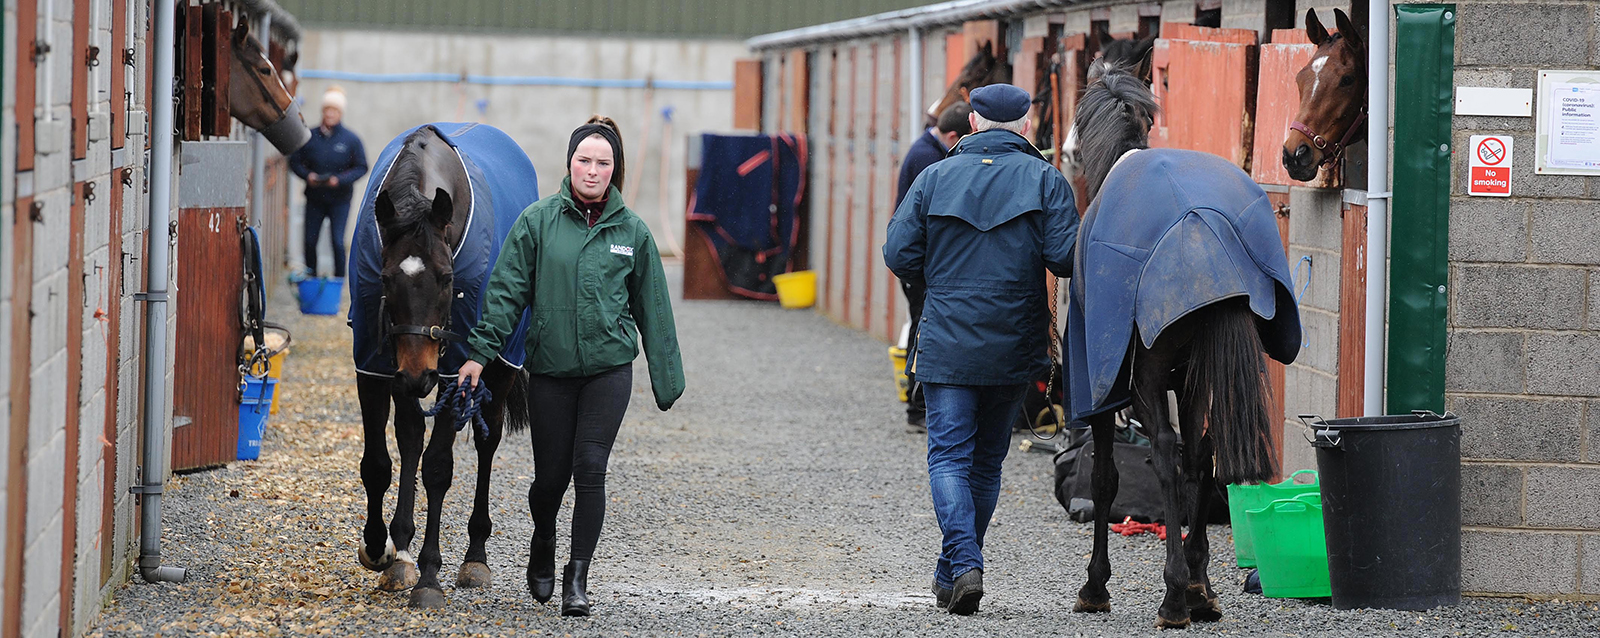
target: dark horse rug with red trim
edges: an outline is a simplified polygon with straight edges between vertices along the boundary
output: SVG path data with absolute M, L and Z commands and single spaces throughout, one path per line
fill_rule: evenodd
M 536 172 L 524 152 L 508 135 L 491 126 L 468 123 L 428 123 L 455 150 L 470 180 L 472 198 L 467 229 L 453 255 L 453 302 L 449 329 L 464 336 L 475 326 L 481 314 L 481 301 L 504 240 L 521 213 L 538 199 Z M 396 371 L 393 344 L 383 335 L 382 240 L 375 213 L 376 196 L 409 136 L 418 126 L 397 136 L 383 149 L 371 173 L 356 223 L 349 260 L 351 303 L 348 320 L 353 331 L 354 361 L 359 373 L 392 377 Z M 467 344 L 448 341 L 437 365 L 442 377 L 451 377 L 467 359 Z M 523 361 L 524 339 L 529 321 L 527 312 L 499 355 L 510 365 L 520 367 Z
M 707 134 L 702 136 L 702 164 L 688 215 L 691 227 L 715 254 L 729 290 L 744 297 L 765 300 L 777 300 L 773 276 L 790 271 L 793 253 L 801 231 L 797 212 L 804 189 L 807 156 L 804 138 L 790 135 L 744 135 L 734 136 Z

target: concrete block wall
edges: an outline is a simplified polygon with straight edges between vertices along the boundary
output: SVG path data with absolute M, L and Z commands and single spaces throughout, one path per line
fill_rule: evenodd
M 1302 435 L 1303 427 L 1296 417 L 1300 414 L 1315 414 L 1331 418 L 1337 413 L 1339 372 L 1338 368 L 1341 276 L 1342 217 L 1343 199 L 1341 190 L 1296 187 L 1290 187 L 1289 246 L 1287 256 L 1296 288 L 1294 293 L 1300 296 L 1299 308 L 1305 344 L 1295 362 L 1285 369 L 1284 472 L 1316 468 L 1315 454 Z
M 1535 118 L 1456 116 L 1453 120 L 1454 165 L 1452 170 L 1449 245 L 1451 287 L 1446 378 L 1447 407 L 1462 416 L 1463 587 L 1470 592 L 1568 597 L 1600 597 L 1600 247 L 1600 177 L 1534 175 Z M 1600 64 L 1600 2 L 1530 2 L 1458 1 L 1454 85 L 1535 89 L 1539 69 L 1594 69 Z M 1489 133 L 1511 135 L 1515 141 L 1511 198 L 1472 198 L 1464 196 L 1469 136 Z

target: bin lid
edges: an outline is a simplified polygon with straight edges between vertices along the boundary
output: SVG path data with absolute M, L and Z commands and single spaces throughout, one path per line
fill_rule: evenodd
M 1460 418 L 1448 411 L 1443 415 L 1423 410 L 1407 415 L 1393 415 L 1332 419 L 1326 419 L 1312 415 L 1301 415 L 1302 422 L 1314 429 L 1332 429 L 1354 431 L 1405 430 L 1447 427 L 1456 427 L 1460 425 Z

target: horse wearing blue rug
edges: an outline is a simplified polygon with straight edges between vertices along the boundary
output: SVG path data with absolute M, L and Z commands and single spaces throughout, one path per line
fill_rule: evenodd
M 435 609 L 446 601 L 437 577 L 441 564 L 439 545 L 441 507 L 453 475 L 452 447 L 457 429 L 470 426 L 478 454 L 476 493 L 468 527 L 469 545 L 455 585 L 460 588 L 485 587 L 493 582 L 484 547 L 492 529 L 487 500 L 493 457 L 506 427 L 514 431 L 527 426 L 526 376 L 521 369 L 527 315 L 498 358 L 486 369 L 478 393 L 458 392 L 452 379 L 468 357 L 464 336 L 476 325 L 481 311 L 481 299 L 505 237 L 522 211 L 538 199 L 535 171 L 513 139 L 493 127 L 474 124 L 436 123 L 413 128 L 387 144 L 377 160 L 357 219 L 349 266 L 351 301 L 349 316 L 365 442 L 360 472 L 369 502 L 358 556 L 363 567 L 380 572 L 379 588 L 390 592 L 411 588 L 409 605 Z M 392 403 L 401 465 L 398 502 L 391 523 L 384 526 L 383 501 L 393 475 L 385 437 Z M 419 462 L 428 499 L 424 544 L 416 561 L 409 552 L 415 532 L 413 511 Z M 424 411 L 419 399 L 439 389 L 433 409 Z M 424 450 L 426 415 L 439 414 Z
M 1129 406 L 1152 435 L 1153 463 L 1161 488 L 1167 526 L 1166 593 L 1158 611 L 1157 627 L 1185 627 L 1193 620 L 1216 621 L 1222 612 L 1206 571 L 1210 557 L 1205 522 L 1215 484 L 1268 481 L 1278 472 L 1271 427 L 1282 419 L 1269 414 L 1263 354 L 1290 364 L 1299 351 L 1301 328 L 1274 210 L 1264 192 L 1241 170 L 1217 156 L 1189 151 L 1146 148 L 1156 103 L 1147 85 L 1122 67 L 1102 65 L 1100 79 L 1088 86 L 1074 117 L 1091 204 L 1080 227 L 1066 338 L 1072 415 L 1091 425 L 1096 457 L 1092 477 L 1095 536 L 1087 583 L 1080 589 L 1075 612 L 1109 612 L 1108 516 L 1119 482 L 1113 457 L 1114 411 Z M 1178 395 L 1180 433 L 1168 427 L 1168 390 Z

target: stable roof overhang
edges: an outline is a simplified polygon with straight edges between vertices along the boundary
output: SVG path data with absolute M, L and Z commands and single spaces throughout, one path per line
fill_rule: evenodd
M 753 50 L 763 50 L 796 48 L 833 41 L 875 36 L 904 31 L 914 28 L 921 29 L 954 25 L 971 20 L 1003 18 L 1080 4 L 1089 0 L 952 0 L 946 2 L 762 35 L 746 40 L 747 46 Z

